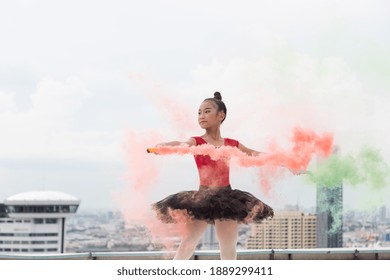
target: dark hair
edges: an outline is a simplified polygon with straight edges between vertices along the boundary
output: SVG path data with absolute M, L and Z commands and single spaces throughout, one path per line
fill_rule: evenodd
M 218 112 L 223 111 L 225 115 L 224 119 L 220 122 L 222 123 L 225 119 L 227 114 L 227 109 L 222 99 L 221 93 L 217 91 L 217 92 L 214 93 L 214 97 L 212 98 L 207 98 L 203 101 L 212 101 L 216 103 Z

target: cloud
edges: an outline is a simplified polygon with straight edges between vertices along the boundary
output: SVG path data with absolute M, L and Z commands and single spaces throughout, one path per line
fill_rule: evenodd
M 118 134 L 92 130 L 78 131 L 75 114 L 82 109 L 83 105 L 92 95 L 83 82 L 78 77 L 69 77 L 64 82 L 55 80 L 49 77 L 45 77 L 38 83 L 35 91 L 31 96 L 31 107 L 24 111 L 20 111 L 15 104 L 15 97 L 13 93 L 0 93 L 1 106 L 0 115 L 0 128 L 2 132 L 0 152 L 0 156 L 4 158 L 48 158 L 69 159 L 73 158 L 82 159 L 96 159 L 100 157 L 107 158 L 117 149 L 114 144 L 119 143 Z
M 2 114 L 8 113 L 6 114 L 12 113 L 16 111 L 16 105 L 14 99 L 14 95 L 13 93 L 5 92 L 0 92 L 0 114 L 4 113 Z

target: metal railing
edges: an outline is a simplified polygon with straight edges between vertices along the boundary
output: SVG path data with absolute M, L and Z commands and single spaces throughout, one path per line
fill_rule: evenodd
M 240 260 L 390 260 L 390 248 L 377 248 L 373 249 L 369 248 L 326 248 L 324 249 L 283 249 L 261 250 L 239 250 L 237 258 Z M 95 252 L 75 253 L 53 254 L 0 254 L 0 260 L 168 260 L 172 259 L 174 252 L 162 251 L 144 251 L 139 252 Z M 219 260 L 219 250 L 213 250 L 211 251 L 196 251 L 191 259 L 198 260 Z

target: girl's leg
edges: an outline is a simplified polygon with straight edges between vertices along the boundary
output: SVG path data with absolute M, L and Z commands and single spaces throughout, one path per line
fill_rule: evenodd
M 181 242 L 179 247 L 175 255 L 174 260 L 188 260 L 192 255 L 200 239 L 208 224 L 206 222 L 198 220 L 194 220 L 196 221 L 189 222 L 185 224 L 184 234 L 183 234 Z
M 238 225 L 237 221 L 229 220 L 224 221 L 216 220 L 215 223 L 216 232 L 220 247 L 221 255 L 221 260 L 234 260 L 237 258 L 236 247 L 238 236 Z

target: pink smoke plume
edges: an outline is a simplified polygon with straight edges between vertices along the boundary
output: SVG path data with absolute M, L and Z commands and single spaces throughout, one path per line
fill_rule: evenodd
M 290 151 L 278 150 L 260 154 L 256 156 L 250 156 L 240 151 L 238 148 L 229 146 L 222 146 L 217 148 L 211 145 L 187 146 L 189 145 L 173 146 L 158 146 L 153 148 L 149 148 L 148 151 L 161 155 L 172 154 L 177 154 L 182 155 L 186 154 L 201 155 L 209 155 L 214 160 L 235 157 L 240 165 L 245 167 L 254 166 L 283 166 L 293 170 L 305 171 L 314 154 L 315 155 L 326 157 L 331 154 L 333 141 L 333 136 L 330 134 L 325 134 L 320 136 L 310 130 L 306 130 L 299 128 L 295 128 L 292 139 L 294 145 Z
M 175 131 L 186 131 L 193 130 L 197 128 L 197 124 L 194 120 L 196 116 L 196 112 L 195 109 L 191 115 L 191 109 L 183 103 L 181 105 L 178 101 L 171 98 L 167 95 L 159 94 L 157 100 L 158 104 L 157 108 L 162 108 L 166 115 L 167 113 L 172 123 L 175 127 Z M 154 96 L 153 99 L 157 99 Z
M 156 239 L 159 235 L 163 237 L 169 235 L 168 231 L 157 220 L 151 213 L 151 202 L 148 201 L 150 189 L 159 175 L 157 166 L 146 157 L 145 156 L 144 147 L 146 143 L 155 143 L 159 136 L 155 134 L 142 135 L 128 130 L 123 148 L 125 155 L 128 169 L 124 175 L 127 185 L 126 187 L 114 193 L 114 199 L 118 204 L 124 216 L 125 222 L 131 224 L 144 225 L 149 229 L 152 239 Z M 166 244 L 168 247 L 172 244 Z
M 151 243 L 164 246 L 166 250 L 173 250 L 176 245 L 172 237 L 185 234 L 183 226 L 178 224 L 170 225 L 164 224 L 159 221 L 153 212 L 151 205 L 154 201 L 150 201 L 150 194 L 153 188 L 153 185 L 157 180 L 159 176 L 159 171 L 156 165 L 145 152 L 145 147 L 161 141 L 161 136 L 155 133 L 143 134 L 132 131 L 128 131 L 125 138 L 125 142 L 123 148 L 128 168 L 124 174 L 125 180 L 127 183 L 126 187 L 112 194 L 114 199 L 118 204 L 127 224 L 142 225 L 148 228 L 150 235 Z
M 197 115 L 197 111 L 190 107 L 189 107 L 187 103 L 181 102 L 181 98 L 176 97 L 172 97 L 172 88 L 171 88 L 163 82 L 160 82 L 152 78 L 151 76 L 136 72 L 129 72 L 128 77 L 133 81 L 138 83 L 144 93 L 144 96 L 153 104 L 155 109 L 163 116 L 167 118 L 169 122 L 174 128 L 179 137 L 186 137 L 185 132 L 197 129 L 197 123 L 194 121 Z

